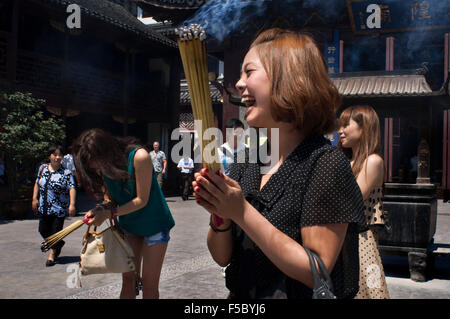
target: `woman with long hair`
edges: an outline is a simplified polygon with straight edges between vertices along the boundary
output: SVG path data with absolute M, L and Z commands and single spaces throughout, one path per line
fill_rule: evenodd
M 143 262 L 142 271 L 142 280 L 143 298 L 159 298 L 159 279 L 169 239 L 169 231 L 175 224 L 162 192 L 158 184 L 149 153 L 133 137 L 121 138 L 115 137 L 100 129 L 92 129 L 84 132 L 74 141 L 72 148 L 79 179 L 86 191 L 93 196 L 101 192 L 105 199 L 114 203 L 111 209 L 94 209 L 89 211 L 85 217 L 90 219 L 88 223 L 97 226 L 101 225 L 106 219 L 118 217 L 120 227 L 126 234 L 128 240 L 134 251 L 136 268 L 139 275 L 141 262 Z M 135 298 L 136 279 L 135 272 L 129 272 L 122 275 L 122 283 L 121 298 Z
M 340 104 L 340 96 L 328 75 L 323 56 L 312 38 L 307 35 L 293 31 L 275 28 L 264 31 L 253 42 L 243 61 L 240 80 L 235 84 L 247 108 L 245 115 L 247 123 L 253 127 L 267 128 L 271 151 L 278 147 L 280 158 L 268 168 L 262 163 L 233 163 L 229 176 L 204 169 L 195 175 L 194 190 L 199 204 L 212 214 L 207 241 L 209 250 L 214 260 L 222 267 L 228 266 L 226 270 L 226 284 L 232 298 L 312 298 L 313 276 L 305 247 L 315 252 L 323 261 L 333 280 L 335 295 L 339 298 L 353 298 L 358 288 L 358 234 L 364 225 L 364 212 L 362 198 L 348 162 L 343 154 L 327 142 L 323 135 L 334 130 L 336 111 Z M 272 141 L 271 129 L 278 129 L 279 141 Z M 222 224 L 212 215 L 219 215 L 223 220 Z
M 383 226 L 385 222 L 382 207 L 382 193 L 384 174 L 384 164 L 381 152 L 380 126 L 378 116 L 371 106 L 352 106 L 342 112 L 339 119 L 339 137 L 338 148 L 344 152 L 351 162 L 352 170 L 363 196 L 366 212 L 366 221 L 369 226 L 369 230 L 359 235 L 360 275 L 360 288 L 356 298 L 372 299 L 389 298 L 384 272 L 378 247 L 378 227 Z

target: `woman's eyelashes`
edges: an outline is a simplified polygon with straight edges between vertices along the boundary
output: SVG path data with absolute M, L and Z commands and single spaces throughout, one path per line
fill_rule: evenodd
M 254 68 L 249 68 L 248 67 L 244 68 L 242 71 L 241 69 L 240 75 L 242 78 L 242 74 L 246 74 L 248 76 L 253 70 L 254 72 Z

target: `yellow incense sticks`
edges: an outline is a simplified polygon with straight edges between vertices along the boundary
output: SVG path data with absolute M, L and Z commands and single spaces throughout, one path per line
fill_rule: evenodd
M 212 152 L 203 150 L 206 146 L 213 142 L 218 143 L 219 141 L 204 138 L 204 132 L 209 128 L 214 127 L 214 117 L 211 100 L 210 93 L 208 75 L 206 46 L 205 42 L 206 38 L 206 34 L 202 27 L 196 24 L 191 24 L 188 28 L 187 26 L 175 30 L 178 35 L 178 44 L 181 57 L 190 95 L 193 114 L 195 120 L 201 120 L 202 126 L 200 132 L 197 132 L 201 141 L 203 166 L 214 172 L 220 169 L 220 163 L 218 158 L 217 149 L 218 145 L 215 146 Z
M 83 220 L 78 220 L 60 231 L 44 239 L 46 240 L 41 244 L 41 251 L 46 252 L 44 251 L 48 251 L 51 248 L 57 243 L 71 233 L 79 228 L 84 224 Z

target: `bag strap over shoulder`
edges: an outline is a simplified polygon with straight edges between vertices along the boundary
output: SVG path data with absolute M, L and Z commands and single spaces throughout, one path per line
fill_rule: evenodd
M 42 164 L 40 168 L 39 173 L 38 180 L 40 180 L 42 176 L 43 172 L 46 166 L 47 168 L 48 164 Z

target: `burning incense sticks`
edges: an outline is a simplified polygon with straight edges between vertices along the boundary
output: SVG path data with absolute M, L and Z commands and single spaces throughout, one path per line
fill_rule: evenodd
M 202 150 L 202 158 L 203 166 L 214 172 L 220 169 L 220 163 L 218 158 L 217 149 L 218 145 L 210 152 L 205 152 L 204 148 L 214 140 L 204 139 L 204 133 L 206 129 L 214 127 L 214 117 L 213 113 L 209 87 L 207 63 L 206 42 L 206 33 L 200 25 L 196 24 L 192 24 L 175 30 L 178 37 L 178 44 L 187 81 L 193 110 L 194 120 L 202 120 L 201 132 L 197 132 L 201 140 Z

